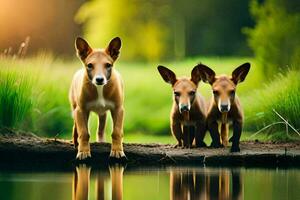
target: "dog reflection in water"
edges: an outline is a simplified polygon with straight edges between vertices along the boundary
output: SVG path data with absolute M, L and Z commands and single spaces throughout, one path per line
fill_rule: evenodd
M 218 170 L 205 170 L 189 169 L 183 170 L 179 169 L 172 169 L 170 173 L 170 199 L 173 200 L 200 199 L 207 200 L 227 200 L 231 199 L 235 200 L 239 200 L 243 199 L 243 188 L 241 175 L 239 170 L 224 170 L 226 169 Z
M 109 181 L 109 177 L 111 180 L 111 199 L 116 200 L 120 200 L 122 199 L 123 189 L 123 175 L 124 167 L 119 165 L 117 165 L 109 167 L 109 174 L 104 172 L 97 172 L 96 177 L 96 195 L 95 195 L 97 200 L 104 200 L 105 198 L 105 183 Z M 73 177 L 73 186 L 72 199 L 75 200 L 88 200 L 89 198 L 90 182 L 91 171 L 91 167 L 84 164 L 76 167 L 76 170 Z

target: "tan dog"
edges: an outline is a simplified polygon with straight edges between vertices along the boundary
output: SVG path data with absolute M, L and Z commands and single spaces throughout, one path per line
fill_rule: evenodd
M 177 79 L 175 73 L 167 68 L 162 66 L 158 66 L 158 70 L 163 79 L 168 83 L 172 85 L 173 91 L 173 104 L 170 115 L 170 121 L 172 134 L 174 135 L 178 142 L 176 146 L 181 147 L 181 146 L 190 148 L 195 138 L 196 147 L 202 147 L 207 145 L 203 141 L 205 135 L 206 129 L 206 115 L 204 98 L 197 92 L 198 84 L 200 80 L 200 75 L 197 67 L 194 68 L 191 73 L 191 78 L 187 78 L 183 77 Z
M 240 104 L 239 98 L 235 95 L 236 91 L 236 87 L 238 83 L 242 82 L 246 77 L 250 69 L 250 63 L 245 63 L 237 68 L 232 72 L 232 76 L 223 75 L 217 76 L 213 70 L 206 66 L 202 64 L 198 65 L 202 80 L 211 84 L 213 92 L 213 97 L 211 100 L 210 105 L 208 109 L 208 114 L 207 118 L 208 128 L 210 132 L 212 138 L 212 142 L 211 146 L 216 147 L 227 146 L 228 142 L 228 132 L 229 121 L 232 121 L 233 125 L 233 136 L 229 141 L 232 142 L 231 152 L 240 152 L 239 143 L 240 137 L 242 132 L 243 122 L 243 110 Z M 221 140 L 218 128 L 218 124 L 221 124 Z
M 76 72 L 73 78 L 69 94 L 70 101 L 74 116 L 73 141 L 76 147 L 78 146 L 78 152 L 76 158 L 82 160 L 91 157 L 89 140 L 90 136 L 88 130 L 88 119 L 91 111 L 95 112 L 99 117 L 98 134 L 98 141 L 100 142 L 104 141 L 104 133 L 107 111 L 111 112 L 113 123 L 112 143 L 110 157 L 120 159 L 126 159 L 125 155 L 123 151 L 123 146 L 122 142 L 123 138 L 123 120 L 124 116 L 123 99 L 123 83 L 120 75 L 113 67 L 114 63 L 118 57 L 121 46 L 121 42 L 120 38 L 116 37 L 109 44 L 107 48 L 103 49 L 92 49 L 84 39 L 80 38 L 76 38 L 75 45 L 77 54 L 84 66 L 84 68 Z

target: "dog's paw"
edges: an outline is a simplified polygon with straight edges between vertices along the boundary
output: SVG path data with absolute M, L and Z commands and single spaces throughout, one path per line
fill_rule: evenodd
M 175 148 L 182 148 L 182 144 L 176 144 L 172 147 Z
M 202 141 L 197 143 L 196 142 L 196 147 L 201 147 L 199 148 L 203 147 L 207 147 L 206 143 Z
M 240 149 L 238 145 L 233 145 L 230 150 L 231 153 L 236 152 L 240 152 Z
M 89 158 L 91 158 L 91 155 L 90 151 L 85 151 L 87 152 L 82 151 L 78 151 L 76 158 L 78 160 L 85 160 Z
M 112 163 L 125 163 L 127 160 L 128 162 L 128 160 L 124 152 L 125 151 L 119 150 L 111 150 L 109 158 L 109 162 Z
M 181 148 L 184 149 L 191 149 L 192 147 L 192 145 L 185 145 Z
M 228 141 L 224 140 L 223 142 L 222 140 L 222 145 L 225 147 L 229 146 L 228 145 Z

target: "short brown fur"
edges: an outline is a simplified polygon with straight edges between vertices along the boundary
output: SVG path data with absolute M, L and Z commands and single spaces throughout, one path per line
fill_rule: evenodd
M 192 69 L 191 78 L 187 78 L 183 77 L 177 79 L 175 74 L 167 68 L 159 65 L 158 70 L 164 80 L 172 85 L 174 95 L 173 96 L 173 103 L 170 115 L 170 124 L 172 133 L 177 140 L 177 144 L 176 147 L 186 147 L 190 148 L 192 145 L 194 140 L 197 147 L 202 147 L 207 145 L 203 141 L 205 135 L 206 129 L 206 115 L 204 98 L 197 92 L 198 84 L 200 80 L 200 76 L 197 68 Z
M 75 46 L 78 56 L 84 65 L 84 69 L 77 71 L 73 78 L 69 94 L 69 98 L 74 116 L 73 137 L 73 141 L 76 147 L 78 146 L 77 159 L 81 160 L 91 157 L 89 140 L 88 123 L 89 115 L 91 111 L 95 112 L 99 117 L 98 136 L 98 141 L 100 142 L 104 141 L 104 133 L 107 111 L 111 112 L 113 123 L 112 143 L 110 156 L 118 159 L 125 157 L 123 150 L 123 146 L 122 142 L 123 138 L 123 126 L 124 110 L 123 103 L 124 99 L 123 94 L 123 82 L 120 75 L 113 67 L 113 65 L 119 54 L 119 50 L 121 46 L 121 41 L 118 37 L 113 39 L 105 49 L 92 49 L 84 39 L 80 38 L 76 38 Z
M 207 121 L 208 129 L 210 132 L 212 139 L 211 147 L 219 147 L 228 145 L 228 137 L 229 122 L 232 121 L 233 129 L 233 136 L 229 141 L 232 142 L 231 152 L 236 152 L 240 151 L 239 144 L 240 137 L 242 132 L 243 122 L 244 117 L 243 112 L 239 99 L 235 94 L 237 84 L 243 81 L 247 75 L 250 69 L 250 63 L 245 63 L 237 68 L 232 72 L 232 76 L 222 75 L 216 77 L 215 72 L 208 67 L 202 64 L 198 65 L 202 80 L 211 84 L 213 92 L 213 96 L 211 100 L 208 108 Z M 221 136 L 219 133 L 219 124 L 221 131 Z

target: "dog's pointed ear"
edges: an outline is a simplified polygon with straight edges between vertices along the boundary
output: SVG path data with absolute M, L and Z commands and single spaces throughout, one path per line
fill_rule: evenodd
M 92 49 L 89 45 L 87 41 L 80 37 L 77 37 L 75 41 L 75 48 L 77 52 L 77 54 L 81 59 L 85 59 L 92 51 Z
M 200 71 L 198 65 L 194 67 L 191 73 L 191 81 L 195 83 L 197 86 L 198 84 L 201 79 Z
M 196 66 L 198 69 L 200 76 L 203 81 L 207 83 L 207 82 L 212 85 L 214 83 L 215 79 L 215 75 L 216 75 L 214 71 L 207 66 L 203 64 L 202 65 L 201 63 Z
M 110 55 L 113 60 L 116 60 L 118 57 L 120 52 L 121 44 L 121 39 L 118 37 L 116 37 L 112 39 L 109 44 L 107 48 L 106 49 L 106 53 Z
M 174 85 L 176 83 L 177 79 L 175 73 L 169 69 L 163 66 L 158 66 L 157 68 L 160 74 L 164 80 L 166 82 L 172 85 Z
M 236 84 L 237 84 L 244 81 L 250 69 L 250 63 L 245 63 L 241 65 L 235 69 L 232 73 L 232 81 Z

